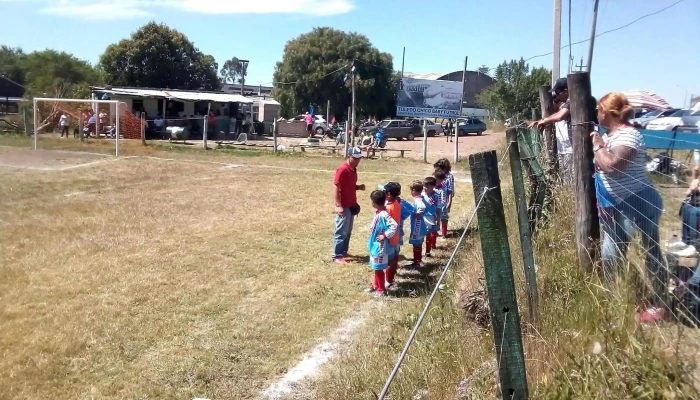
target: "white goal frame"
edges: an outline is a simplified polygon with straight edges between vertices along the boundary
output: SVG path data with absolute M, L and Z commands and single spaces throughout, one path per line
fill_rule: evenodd
M 57 98 L 33 98 L 33 108 L 34 136 L 33 140 L 34 150 L 38 150 L 38 135 L 37 128 L 39 124 L 37 111 L 39 102 L 48 102 L 57 103 L 61 102 L 74 103 L 105 104 L 114 104 L 116 117 L 115 120 L 115 157 L 119 157 L 119 142 L 120 132 L 120 103 L 124 102 L 117 100 L 76 99 Z M 97 124 L 99 127 L 99 115 L 97 115 L 98 120 Z M 83 126 L 78 128 L 82 130 Z

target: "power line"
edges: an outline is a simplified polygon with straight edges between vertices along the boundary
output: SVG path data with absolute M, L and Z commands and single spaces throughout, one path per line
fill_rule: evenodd
M 595 38 L 623 29 L 643 19 L 653 16 L 669 9 L 685 1 L 686 0 L 680 0 L 666 7 L 656 11 L 649 14 L 644 15 L 638 18 L 631 22 L 616 28 L 605 31 L 599 34 L 595 35 Z M 548 52 L 548 53 L 537 55 L 524 60 L 526 62 L 536 58 L 542 57 L 553 54 L 553 52 Z M 573 45 L 584 43 L 590 41 L 590 39 L 587 39 L 572 43 L 568 45 L 561 48 L 562 49 L 569 47 Z
M 313 81 L 310 79 L 306 80 L 299 80 L 292 82 L 269 82 L 262 84 L 265 85 L 271 84 L 275 85 L 277 84 L 280 85 L 291 85 L 307 81 Z M 348 68 L 353 64 L 349 63 L 341 67 L 320 77 L 320 78 L 314 79 L 312 80 L 322 79 L 326 77 Z

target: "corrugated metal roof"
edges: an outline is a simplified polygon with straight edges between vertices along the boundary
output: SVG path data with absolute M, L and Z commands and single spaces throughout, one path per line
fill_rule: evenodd
M 418 79 L 433 80 L 439 80 L 439 78 L 449 74 L 443 73 L 432 73 L 416 74 L 412 74 L 411 73 L 403 75 L 408 78 Z
M 109 94 L 131 96 L 141 97 L 164 98 L 172 100 L 185 101 L 206 101 L 222 103 L 233 102 L 244 103 L 248 104 L 253 103 L 253 100 L 237 94 L 232 94 L 208 92 L 196 92 L 172 90 L 145 89 L 131 88 L 104 88 L 94 87 L 93 90 Z

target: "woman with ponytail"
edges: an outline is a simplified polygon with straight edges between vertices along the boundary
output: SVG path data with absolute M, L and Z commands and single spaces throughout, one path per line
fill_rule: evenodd
M 666 313 L 667 272 L 663 262 L 659 241 L 659 221 L 663 208 L 662 198 L 646 177 L 646 151 L 642 134 L 629 123 L 634 111 L 623 93 L 609 93 L 600 100 L 598 106 L 598 119 L 601 125 L 608 130 L 605 139 L 597 131 L 590 134 L 594 150 L 596 172 L 595 176 L 596 192 L 603 236 L 601 251 L 605 279 L 608 284 L 613 283 L 624 262 L 628 248 L 636 230 L 640 230 L 643 247 L 646 253 L 646 266 L 648 278 L 652 289 L 652 295 L 640 316 L 641 322 L 651 322 L 663 319 Z

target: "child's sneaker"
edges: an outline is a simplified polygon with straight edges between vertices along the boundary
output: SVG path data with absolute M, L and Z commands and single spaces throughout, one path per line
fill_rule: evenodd
M 392 282 L 390 282 L 386 281 L 385 284 L 386 289 L 388 289 L 395 284 Z
M 427 253 L 423 256 L 427 258 L 431 258 L 433 257 L 431 253 Z
M 364 292 L 368 293 L 372 293 L 376 291 L 377 289 L 373 286 L 371 286 L 369 287 L 365 289 L 364 288 Z
M 375 295 L 373 296 L 377 298 L 386 296 L 386 292 L 384 291 L 377 291 L 373 294 Z
M 340 257 L 333 259 L 334 264 L 335 263 L 342 264 L 348 264 L 348 261 L 343 258 L 345 257 Z

